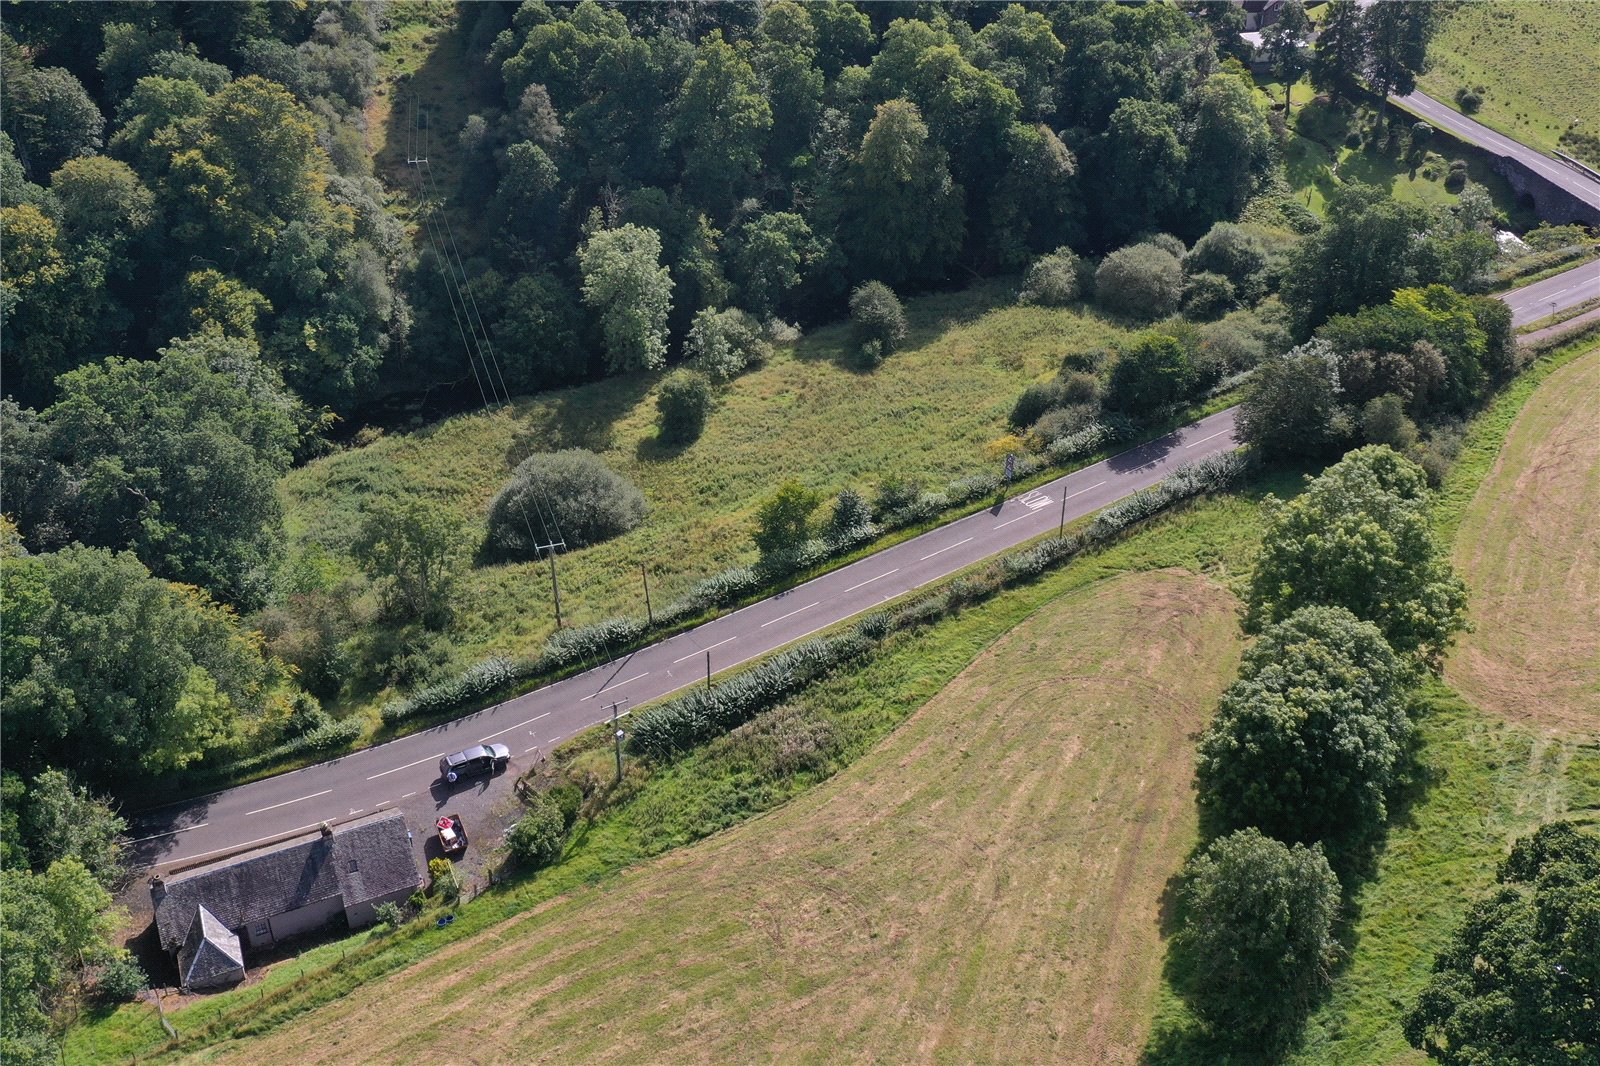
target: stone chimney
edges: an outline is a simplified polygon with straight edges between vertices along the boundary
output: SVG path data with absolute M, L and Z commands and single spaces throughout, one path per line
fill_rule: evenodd
M 325 839 L 331 839 L 334 835 L 334 829 L 329 821 L 322 821 L 320 828 L 321 835 Z
M 152 901 L 158 906 L 167 893 L 164 879 L 159 874 L 150 878 L 150 890 Z

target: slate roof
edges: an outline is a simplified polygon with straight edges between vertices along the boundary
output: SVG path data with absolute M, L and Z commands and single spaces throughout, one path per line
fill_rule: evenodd
M 225 929 L 238 929 L 264 919 L 342 895 L 345 908 L 398 891 L 417 888 L 421 881 L 402 813 L 392 812 L 338 827 L 331 838 L 319 835 L 313 839 L 258 851 L 166 882 L 165 896 L 156 902 L 156 923 L 163 948 L 177 950 L 186 940 L 197 906 L 205 906 Z
M 180 984 L 186 986 L 203 987 L 234 971 L 242 978 L 244 963 L 239 939 L 203 905 L 196 905 L 188 934 L 178 955 Z

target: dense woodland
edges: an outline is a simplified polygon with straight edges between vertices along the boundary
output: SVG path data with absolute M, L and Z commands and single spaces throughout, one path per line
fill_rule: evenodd
M 374 176 L 366 126 L 388 14 L 382 2 L 236 3 L 5 4 L 0 64 L 7 99 L 0 136 L 3 337 L 4 730 L 7 796 L 93 812 L 39 829 L 6 824 L 7 894 L 29 892 L 31 978 L 5 978 L 6 1057 L 50 1054 L 45 1019 L 59 990 L 87 965 L 111 994 L 133 982 L 120 958 L 71 914 L 104 914 L 117 873 L 109 842 L 121 825 L 88 788 L 122 793 L 185 768 L 346 744 L 357 735 L 318 703 L 388 684 L 354 618 L 356 598 L 381 588 L 383 607 L 370 626 L 448 626 L 448 567 L 463 565 L 458 533 L 421 505 L 376 510 L 352 552 L 358 579 L 315 557 L 287 557 L 278 478 L 327 446 L 327 429 L 393 381 L 438 382 L 462 377 L 462 313 L 479 319 L 505 392 L 524 393 L 685 364 L 662 397 L 663 438 L 692 439 L 709 412 L 709 391 L 760 357 L 774 335 L 852 316 L 866 373 L 905 335 L 902 297 L 1020 272 L 1022 301 L 1057 306 L 1085 299 L 1142 334 L 1118 351 L 1084 353 L 1019 400 L 1014 427 L 1039 449 L 1112 418 L 1138 426 L 1240 374 L 1253 373 L 1244 425 L 1265 454 L 1323 460 L 1361 443 L 1390 444 L 1436 479 L 1449 459 L 1450 428 L 1516 368 L 1508 312 L 1495 300 L 1461 294 L 1496 256 L 1494 205 L 1470 187 L 1451 210 L 1403 205 L 1366 186 L 1347 185 L 1319 219 L 1284 193 L 1279 154 L 1286 130 L 1239 60 L 1235 5 L 819 3 L 470 3 L 459 10 L 469 50 L 501 94 L 455 130 L 426 129 L 428 151 L 454 153 L 469 176 L 458 190 L 420 189 L 432 207 L 402 220 L 402 202 Z M 1333 3 L 1309 73 L 1338 106 L 1358 107 L 1368 89 L 1406 91 L 1436 18 L 1427 3 Z M 451 214 L 477 221 L 466 262 L 436 232 Z M 514 524 L 489 515 L 491 546 L 524 555 Z M 1381 117 L 1371 136 L 1394 142 L 1424 135 Z M 556 463 L 587 487 L 601 477 L 580 457 Z M 1298 76 L 1301 51 L 1279 46 L 1273 62 Z M 1388 634 L 1397 645 L 1433 647 L 1436 635 Z M 508 484 L 505 511 L 542 466 Z M 7 955 L 24 944 L 8 908 Z M 787 539 L 804 543 L 812 501 Z

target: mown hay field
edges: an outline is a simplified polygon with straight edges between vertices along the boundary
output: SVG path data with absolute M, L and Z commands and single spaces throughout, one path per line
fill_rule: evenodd
M 1589 734 L 1600 732 L 1600 494 L 1600 348 L 1554 372 L 1531 397 L 1513 425 L 1496 462 L 1465 513 L 1455 544 L 1455 563 L 1471 588 L 1474 631 L 1464 636 L 1449 662 L 1447 677 L 1472 702 L 1493 713 L 1537 726 Z
M 1236 665 L 1239 646 L 1233 597 L 1213 581 L 1170 570 L 1115 577 L 1051 602 L 993 646 L 879 746 L 838 776 L 774 811 L 596 887 L 578 890 L 440 950 L 425 960 L 255 1039 L 202 1051 L 207 1061 L 387 1062 L 442 1061 L 759 1061 L 1136 1062 L 1160 985 L 1162 894 L 1197 837 L 1191 789 L 1193 738 Z

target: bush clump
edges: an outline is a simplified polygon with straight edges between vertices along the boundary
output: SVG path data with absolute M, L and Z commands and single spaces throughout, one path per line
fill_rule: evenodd
M 1178 258 L 1167 248 L 1148 242 L 1124 247 L 1107 256 L 1096 273 L 1095 296 L 1097 305 L 1109 312 L 1140 321 L 1151 321 L 1169 316 L 1178 310 L 1183 291 L 1183 270 Z
M 688 444 L 699 438 L 713 404 L 711 382 L 705 374 L 695 370 L 679 369 L 668 375 L 661 384 L 657 399 L 659 434 L 661 440 L 671 444 Z
M 891 289 L 880 281 L 868 281 L 854 290 L 848 300 L 858 364 L 862 369 L 873 369 L 897 349 L 907 336 L 908 326 L 902 305 Z
M 532 455 L 519 464 L 489 508 L 489 543 L 507 559 L 532 560 L 547 535 L 564 539 L 567 550 L 602 542 L 636 527 L 649 509 L 639 488 L 608 468 L 598 456 L 580 448 Z
M 763 335 L 760 324 L 749 314 L 737 308 L 718 310 L 707 308 L 697 314 L 686 338 L 685 348 L 691 366 L 715 382 L 726 382 L 745 370 L 763 363 L 770 356 L 770 345 Z
M 535 870 L 548 865 L 560 857 L 565 842 L 567 824 L 560 806 L 542 793 L 535 793 L 529 802 L 528 809 L 506 834 L 507 849 L 513 859 L 525 869 Z
M 482 699 L 517 680 L 518 675 L 511 662 L 503 657 L 491 657 L 468 668 L 457 675 L 402 697 L 390 701 L 382 708 L 381 718 L 385 725 L 393 725 L 415 716 L 440 714 L 457 709 L 470 702 Z M 351 718 L 350 723 L 359 728 L 359 722 Z
M 1079 257 L 1068 247 L 1064 246 L 1051 253 L 1041 257 L 1028 267 L 1018 298 L 1020 303 L 1049 307 L 1062 307 L 1070 305 L 1079 296 Z
M 1183 312 L 1187 318 L 1197 321 L 1211 321 L 1219 318 L 1234 306 L 1237 298 L 1234 285 L 1225 275 L 1209 272 L 1200 272 L 1190 276 L 1185 284 L 1183 300 Z

